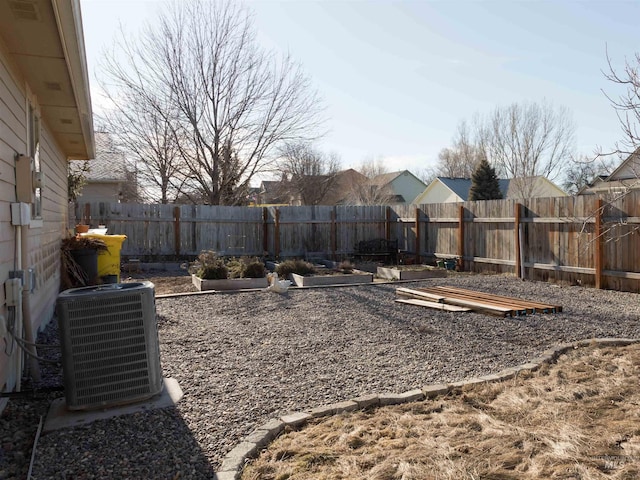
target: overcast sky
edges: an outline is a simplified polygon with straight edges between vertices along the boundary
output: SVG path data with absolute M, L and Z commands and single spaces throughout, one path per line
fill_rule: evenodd
M 439 151 L 449 145 L 459 121 L 516 102 L 545 100 L 569 108 L 576 126 L 576 153 L 592 154 L 598 146 L 608 150 L 621 135 L 617 117 L 602 91 L 614 96 L 622 91 L 604 78 L 607 51 L 617 67 L 640 50 L 640 35 L 637 25 L 640 14 L 639 1 L 376 1 L 289 1 L 257 0 L 246 2 L 253 13 L 259 41 L 268 49 L 289 53 L 301 63 L 319 91 L 327 107 L 330 132 L 317 146 L 339 154 L 344 165 L 357 167 L 365 158 L 383 158 L 389 170 L 420 170 L 435 163 Z M 154 0 L 81 0 L 87 56 L 95 110 L 99 109 L 99 90 L 95 82 L 96 65 L 104 49 L 109 47 L 121 22 L 126 32 L 137 32 L 145 21 L 152 22 L 162 2 Z

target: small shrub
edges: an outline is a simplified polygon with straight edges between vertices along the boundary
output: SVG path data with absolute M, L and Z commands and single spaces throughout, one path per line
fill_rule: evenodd
M 222 258 L 218 257 L 217 253 L 213 251 L 203 251 L 198 256 L 196 260 L 189 266 L 189 272 L 203 279 L 226 279 L 228 276 L 228 270 Z
M 350 261 L 346 260 L 340 263 L 337 268 L 340 271 L 345 274 L 352 273 L 355 268 L 355 267 Z
M 295 259 L 297 260 L 287 260 L 277 265 L 276 270 L 275 270 L 279 277 L 284 278 L 288 278 L 290 273 L 294 273 L 300 275 L 306 275 L 315 273 L 316 271 L 315 267 L 310 263 L 303 260 Z
M 228 278 L 242 278 L 245 268 L 245 263 L 240 259 L 233 257 L 226 260 L 225 264 L 227 268 L 228 272 Z
M 261 278 L 265 277 L 266 273 L 266 269 L 264 263 L 256 258 L 248 259 L 242 274 L 243 278 Z
M 229 278 L 263 278 L 266 274 L 266 270 L 263 262 L 256 257 L 248 257 L 234 258 L 236 257 L 227 260 L 226 265 L 229 272 Z

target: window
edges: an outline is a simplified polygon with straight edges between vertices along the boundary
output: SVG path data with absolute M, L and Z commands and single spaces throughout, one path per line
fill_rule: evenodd
M 32 203 L 31 212 L 32 219 L 42 219 L 42 187 L 41 180 L 42 176 L 41 172 L 40 149 L 40 136 L 41 128 L 40 113 L 34 96 L 29 94 L 27 101 L 27 110 L 28 114 L 27 123 L 27 151 L 28 155 L 31 159 L 31 168 L 33 183 Z

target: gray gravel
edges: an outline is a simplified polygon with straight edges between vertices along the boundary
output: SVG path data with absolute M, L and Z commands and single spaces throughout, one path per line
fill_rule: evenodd
M 187 296 L 157 300 L 163 374 L 177 379 L 185 395 L 177 407 L 97 422 L 89 426 L 49 433 L 39 439 L 33 473 L 34 479 L 139 479 L 212 478 L 224 455 L 256 427 L 274 416 L 371 393 L 401 392 L 433 383 L 454 381 L 489 373 L 520 364 L 557 344 L 593 337 L 640 338 L 640 297 L 634 294 L 520 281 L 510 276 L 458 275 L 448 278 L 405 284 L 401 286 L 452 285 L 563 305 L 564 313 L 503 319 L 474 313 L 451 313 L 394 303 L 396 284 L 301 290 L 291 290 L 284 296 L 266 292 Z

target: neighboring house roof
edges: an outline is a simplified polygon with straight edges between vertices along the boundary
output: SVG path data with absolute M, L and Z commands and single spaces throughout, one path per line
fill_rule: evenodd
M 607 177 L 607 181 L 636 179 L 640 179 L 640 147 L 632 153 Z
M 325 197 L 325 203 L 328 205 L 335 205 L 344 204 L 352 193 L 355 185 L 366 181 L 366 176 L 359 172 L 351 168 L 337 172 L 334 184 Z
M 68 159 L 90 159 L 94 157 L 94 145 L 92 115 L 79 0 L 54 0 L 47 2 L 0 1 L 0 34 L 6 44 L 9 56 L 17 65 L 37 98 L 42 116 Z
M 440 181 L 458 196 L 463 201 L 468 200 L 470 191 L 472 184 L 472 179 L 461 178 L 437 177 Z M 507 193 L 509 189 L 510 179 L 499 179 L 498 181 L 500 190 L 504 198 L 507 198 Z
M 388 203 L 408 203 L 420 195 L 421 192 L 427 187 L 425 183 L 408 170 L 402 170 L 378 175 L 372 179 L 371 184 L 381 187 L 389 187 L 393 196 Z
M 640 189 L 640 147 L 632 153 L 608 176 L 599 175 L 587 186 L 582 189 L 578 192 L 579 195 L 601 193 L 613 191 L 624 191 L 630 189 Z
M 405 171 L 399 171 L 397 172 L 393 172 L 380 174 L 376 176 L 372 179 L 372 183 L 378 185 L 386 185 L 392 182 L 396 178 Z
M 124 153 L 116 149 L 108 134 L 95 132 L 96 148 L 96 153 L 95 158 L 89 162 L 89 171 L 85 176 L 88 183 L 105 183 L 124 182 L 128 180 Z M 72 172 L 80 171 L 81 167 L 77 162 L 72 162 L 68 165 Z
M 428 203 L 457 202 L 468 201 L 472 180 L 467 178 L 436 177 L 427 187 L 424 192 L 414 199 L 414 204 Z M 498 181 L 500 190 L 504 199 L 523 198 L 522 192 L 523 184 L 532 185 L 531 192 L 531 197 L 542 197 L 565 196 L 565 192 L 545 177 L 539 176 L 537 177 L 529 177 L 521 179 L 499 179 Z
M 96 142 L 96 158 L 90 162 L 90 170 L 87 176 L 88 182 L 114 182 L 127 181 L 127 174 L 124 154 L 116 148 L 108 134 L 96 132 L 95 136 Z
M 272 193 L 277 192 L 280 187 L 283 183 L 280 181 L 262 181 L 260 187 L 260 191 L 263 193 Z
M 393 172 L 380 174 L 376 176 L 372 179 L 372 183 L 378 185 L 387 185 L 391 183 L 399 177 L 407 175 L 411 175 L 414 179 L 422 183 L 424 183 L 417 177 L 412 173 L 408 170 L 404 170 L 400 171 Z
M 269 180 L 261 182 L 259 189 L 258 203 L 263 204 L 288 204 L 289 200 L 286 195 L 283 195 L 282 181 L 267 181 Z
M 365 176 L 353 169 L 346 169 L 337 173 L 332 185 L 325 194 L 322 204 L 327 205 L 337 205 L 343 203 L 350 193 L 355 183 L 366 180 Z M 264 203 L 294 203 L 298 200 L 289 194 L 282 194 L 288 190 L 283 184 L 283 181 L 278 180 L 276 181 L 262 181 L 260 187 L 260 200 Z M 325 181 L 330 177 L 326 175 L 306 176 L 306 178 L 314 178 L 319 182 Z

